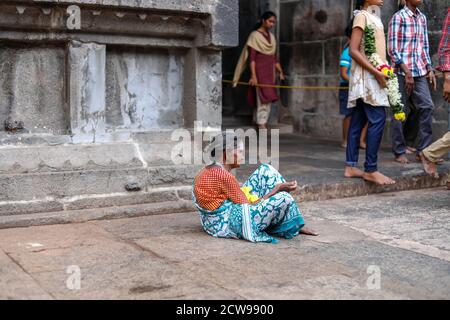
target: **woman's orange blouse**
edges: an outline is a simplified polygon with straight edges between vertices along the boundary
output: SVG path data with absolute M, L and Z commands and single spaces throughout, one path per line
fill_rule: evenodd
M 200 173 L 196 176 L 194 186 L 194 191 L 196 199 L 199 205 L 204 209 L 211 211 L 218 209 L 226 199 L 236 204 L 248 204 L 249 202 L 240 188 L 239 182 L 237 180 L 232 174 L 219 166 L 212 166 L 210 167 L 206 167 L 200 171 Z

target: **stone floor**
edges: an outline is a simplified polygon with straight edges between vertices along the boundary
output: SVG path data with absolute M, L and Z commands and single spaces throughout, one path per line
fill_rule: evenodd
M 348 179 L 343 176 L 346 149 L 342 148 L 338 142 L 309 138 L 294 134 L 284 134 L 280 136 L 279 159 L 279 171 L 288 179 L 296 179 L 300 186 L 307 186 L 311 187 L 324 186 L 336 186 L 342 192 L 336 191 L 336 197 L 341 198 L 346 195 L 341 190 L 348 189 L 344 192 L 354 196 L 358 196 L 362 194 L 356 192 L 358 188 L 366 184 L 361 179 Z M 403 165 L 395 162 L 393 154 L 389 147 L 382 147 L 378 154 L 379 170 L 383 173 L 391 177 L 400 182 L 404 180 L 400 190 L 409 190 L 415 187 L 414 182 L 417 178 L 427 177 L 420 162 L 415 161 L 415 155 L 407 155 L 411 163 Z M 237 175 L 240 180 L 244 181 L 256 167 L 256 165 L 245 165 L 237 171 Z M 448 174 L 450 168 L 449 163 L 447 162 L 437 168 L 442 175 Z M 365 151 L 361 149 L 359 159 L 361 169 L 364 169 Z M 318 194 L 321 191 L 315 188 L 314 193 Z M 427 182 L 430 184 L 431 179 Z
M 308 226 L 320 232 L 320 237 L 301 236 L 289 241 L 284 239 L 278 244 L 253 244 L 245 241 L 213 238 L 203 233 L 197 213 L 184 213 L 123 219 L 96 221 L 75 224 L 42 226 L 0 230 L 0 298 L 5 299 L 255 299 L 450 299 L 450 192 L 441 188 L 381 194 L 355 198 L 301 203 L 300 206 Z M 80 275 L 80 287 L 77 291 L 78 270 Z

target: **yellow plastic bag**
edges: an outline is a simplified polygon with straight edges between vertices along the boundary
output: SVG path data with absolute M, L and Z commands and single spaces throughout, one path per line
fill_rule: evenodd
M 251 193 L 252 189 L 251 187 L 241 187 L 241 189 L 249 201 L 250 202 L 252 203 L 257 201 L 259 200 L 258 196 L 255 195 Z

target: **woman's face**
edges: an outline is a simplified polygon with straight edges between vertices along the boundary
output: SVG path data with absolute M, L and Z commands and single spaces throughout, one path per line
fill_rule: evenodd
M 241 164 L 244 160 L 243 157 L 244 153 L 242 148 L 240 147 L 236 149 L 235 149 L 229 153 L 229 155 L 232 159 L 229 163 L 232 169 L 237 168 L 239 168 Z M 227 162 L 228 164 L 228 159 Z
M 382 7 L 384 3 L 384 0 L 368 0 L 367 2 L 369 6 L 377 6 Z
M 263 20 L 263 27 L 268 30 L 274 27 L 276 23 L 276 17 L 274 16 L 266 20 Z

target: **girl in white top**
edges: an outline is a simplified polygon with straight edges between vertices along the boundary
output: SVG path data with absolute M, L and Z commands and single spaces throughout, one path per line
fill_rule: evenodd
M 376 50 L 380 57 L 386 61 L 386 44 L 383 24 L 378 16 L 370 12 L 373 6 L 381 7 L 384 0 L 358 0 L 358 6 L 363 10 L 355 12 L 352 34 L 350 42 L 350 55 L 353 59 L 349 87 L 349 108 L 355 108 L 349 129 L 346 156 L 345 176 L 351 178 L 358 177 L 380 185 L 394 184 L 396 182 L 379 172 L 377 165 L 377 158 L 386 120 L 386 113 L 385 108 L 389 106 L 387 91 L 386 87 L 388 76 L 377 70 L 369 61 L 365 55 L 364 44 L 364 30 L 367 25 L 371 25 L 375 28 Z M 359 147 L 361 132 L 366 122 L 370 123 L 368 127 L 366 145 L 366 160 L 364 166 L 364 172 L 358 168 Z

